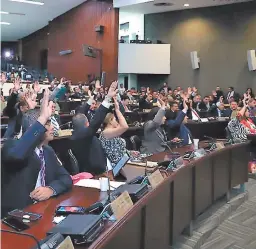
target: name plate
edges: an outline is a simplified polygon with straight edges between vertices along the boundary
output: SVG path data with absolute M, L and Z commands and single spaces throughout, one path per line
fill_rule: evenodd
M 66 129 L 64 130 L 60 130 L 58 131 L 59 137 L 67 136 L 71 136 L 72 134 L 72 130 L 70 129 Z
M 74 249 L 73 243 L 72 242 L 70 236 L 68 236 L 68 238 L 67 236 L 63 242 L 62 240 L 62 242 L 59 246 L 58 245 L 56 249 Z
M 149 176 L 148 175 L 148 179 L 152 188 L 154 189 L 155 188 L 162 182 L 163 182 L 164 178 L 159 170 L 157 170 Z
M 119 220 L 133 207 L 133 203 L 130 197 L 128 192 L 126 191 L 125 191 L 116 199 L 111 203 L 111 207 L 113 212 L 116 219 Z

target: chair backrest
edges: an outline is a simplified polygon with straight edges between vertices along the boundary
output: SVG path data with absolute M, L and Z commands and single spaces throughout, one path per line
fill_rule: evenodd
M 141 139 L 136 135 L 132 136 L 131 135 L 130 140 L 131 141 L 133 148 L 133 150 L 138 151 L 139 151 L 142 144 Z
M 79 173 L 79 167 L 78 162 L 71 149 L 69 149 L 68 152 L 70 159 L 71 166 L 71 170 L 70 174 L 73 175 L 75 175 Z

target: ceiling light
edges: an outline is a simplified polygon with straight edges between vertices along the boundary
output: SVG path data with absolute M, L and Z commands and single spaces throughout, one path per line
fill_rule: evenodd
M 44 3 L 42 2 L 30 0 L 8 0 L 10 1 L 24 3 L 32 4 L 39 5 L 44 5 Z
M 185 6 L 183 7 L 187 7 L 191 6 L 187 3 L 183 5 Z
M 5 57 L 6 58 L 7 58 L 11 57 L 11 52 L 10 51 L 6 51 L 4 55 Z
M 1 25 L 10 25 L 10 23 L 6 22 L 0 22 Z
M 9 14 L 9 12 L 1 11 L 0 10 L 0 14 Z

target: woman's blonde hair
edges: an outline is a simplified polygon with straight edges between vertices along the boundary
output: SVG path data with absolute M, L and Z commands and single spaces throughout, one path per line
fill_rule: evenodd
M 112 113 L 108 113 L 105 118 L 103 122 L 103 129 L 105 129 L 107 125 L 111 122 L 114 116 L 114 114 Z

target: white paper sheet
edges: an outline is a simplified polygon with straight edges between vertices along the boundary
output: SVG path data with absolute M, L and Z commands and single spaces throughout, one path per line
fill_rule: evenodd
M 146 163 L 144 162 L 129 161 L 128 160 L 128 164 L 129 164 L 137 166 L 146 167 Z M 152 168 L 156 167 L 157 166 L 157 162 L 147 161 L 147 167 Z
M 100 188 L 100 182 L 99 180 L 89 179 L 84 179 L 79 181 L 74 185 L 77 186 L 91 188 L 101 189 Z M 126 183 L 124 182 L 122 182 L 110 181 L 110 189 L 113 190 Z

